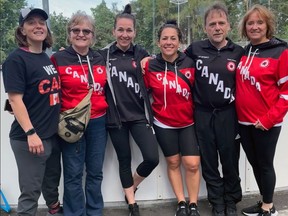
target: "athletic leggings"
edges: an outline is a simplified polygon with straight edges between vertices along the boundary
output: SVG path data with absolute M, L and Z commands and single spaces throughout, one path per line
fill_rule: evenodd
M 276 180 L 276 176 L 273 163 L 275 154 L 276 146 L 281 129 L 281 127 L 273 127 L 267 131 L 263 131 L 259 129 L 257 129 L 252 125 L 248 126 L 240 125 L 240 130 L 241 142 L 244 150 L 246 154 L 247 158 L 253 169 L 254 174 L 260 193 L 263 197 L 263 203 L 272 203 Z
M 133 186 L 133 178 L 131 168 L 131 150 L 130 146 L 129 131 L 139 148 L 142 154 L 143 160 L 138 166 L 136 170 L 138 175 L 142 177 L 147 177 L 159 163 L 158 145 L 155 134 L 154 135 L 151 127 L 148 127 L 146 121 L 134 121 L 132 122 L 122 122 L 122 126 L 119 130 L 118 128 L 109 129 L 109 134 L 117 155 L 119 163 L 119 171 L 121 183 L 123 188 L 128 188 Z

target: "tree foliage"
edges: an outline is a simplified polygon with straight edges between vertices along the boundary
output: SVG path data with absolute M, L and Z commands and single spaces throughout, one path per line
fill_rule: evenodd
M 54 11 L 52 15 L 50 15 L 50 21 L 51 29 L 53 37 L 53 42 L 54 40 L 53 46 L 53 50 L 58 50 L 62 47 L 66 47 L 67 44 L 66 43 L 67 34 L 66 29 L 69 18 L 63 16 L 63 15 L 61 12 L 58 16 Z
M 0 30 L 1 34 L 0 39 L 0 64 L 1 62 L 1 65 L 8 55 L 16 46 L 14 38 L 15 30 L 18 24 L 19 14 L 19 9 L 22 8 L 27 5 L 24 0 L 0 0 Z
M 96 41 L 95 48 L 102 48 L 113 41 L 114 39 L 112 34 L 114 19 L 115 13 L 112 12 L 107 6 L 104 0 L 103 0 L 101 4 L 100 4 L 95 8 L 91 8 L 92 13 L 96 22 Z

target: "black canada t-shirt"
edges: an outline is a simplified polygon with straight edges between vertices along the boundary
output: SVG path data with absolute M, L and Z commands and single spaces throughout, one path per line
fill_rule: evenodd
M 5 91 L 7 92 L 23 94 L 23 101 L 27 109 L 30 120 L 38 135 L 42 139 L 47 139 L 57 133 L 58 127 L 60 107 L 60 85 L 58 73 L 46 53 L 35 54 L 18 48 L 8 56 L 3 65 L 3 76 Z M 19 124 L 16 119 L 15 119 L 11 127 L 10 138 L 18 140 L 26 140 L 27 138 L 22 128 Z

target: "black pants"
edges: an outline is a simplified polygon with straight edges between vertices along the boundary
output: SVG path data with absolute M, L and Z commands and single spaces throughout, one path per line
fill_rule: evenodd
M 201 158 L 202 174 L 206 184 L 209 201 L 217 211 L 223 211 L 227 205 L 235 208 L 235 204 L 242 199 L 242 192 L 239 175 L 239 165 L 238 165 L 240 150 L 240 144 L 239 140 L 235 140 L 238 130 L 238 125 L 234 105 L 231 105 L 221 110 L 212 110 L 201 108 L 196 106 L 195 111 L 195 119 L 196 133 L 198 140 Z M 219 160 L 218 155 L 219 155 L 222 168 L 222 177 L 218 169 L 219 165 L 218 160 Z
M 143 160 L 138 166 L 136 170 L 138 175 L 142 177 L 147 177 L 159 163 L 158 145 L 155 134 L 153 134 L 152 128 L 147 126 L 146 121 L 134 121 L 132 122 L 128 122 L 122 123 L 122 128 L 109 129 L 109 134 L 114 147 L 116 152 L 119 163 L 119 171 L 121 183 L 123 188 L 130 188 L 133 184 L 133 178 L 131 168 L 131 152 L 129 136 L 129 131 L 139 148 L 142 154 Z
M 268 203 L 272 203 L 276 180 L 276 176 L 273 163 L 275 154 L 276 146 L 281 129 L 281 127 L 273 127 L 267 131 L 263 131 L 259 129 L 256 129 L 253 125 L 245 126 L 240 124 L 241 143 L 246 154 L 247 158 L 253 169 L 254 175 L 260 192 L 263 197 L 263 202 Z

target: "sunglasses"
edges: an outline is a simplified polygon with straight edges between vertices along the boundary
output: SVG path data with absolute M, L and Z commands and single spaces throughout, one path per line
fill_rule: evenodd
M 92 31 L 88 29 L 82 29 L 82 30 L 78 28 L 74 28 L 70 30 L 72 32 L 77 35 L 79 35 L 81 31 L 83 34 L 84 35 L 86 36 L 89 35 L 91 32 L 93 35 L 93 31 Z

